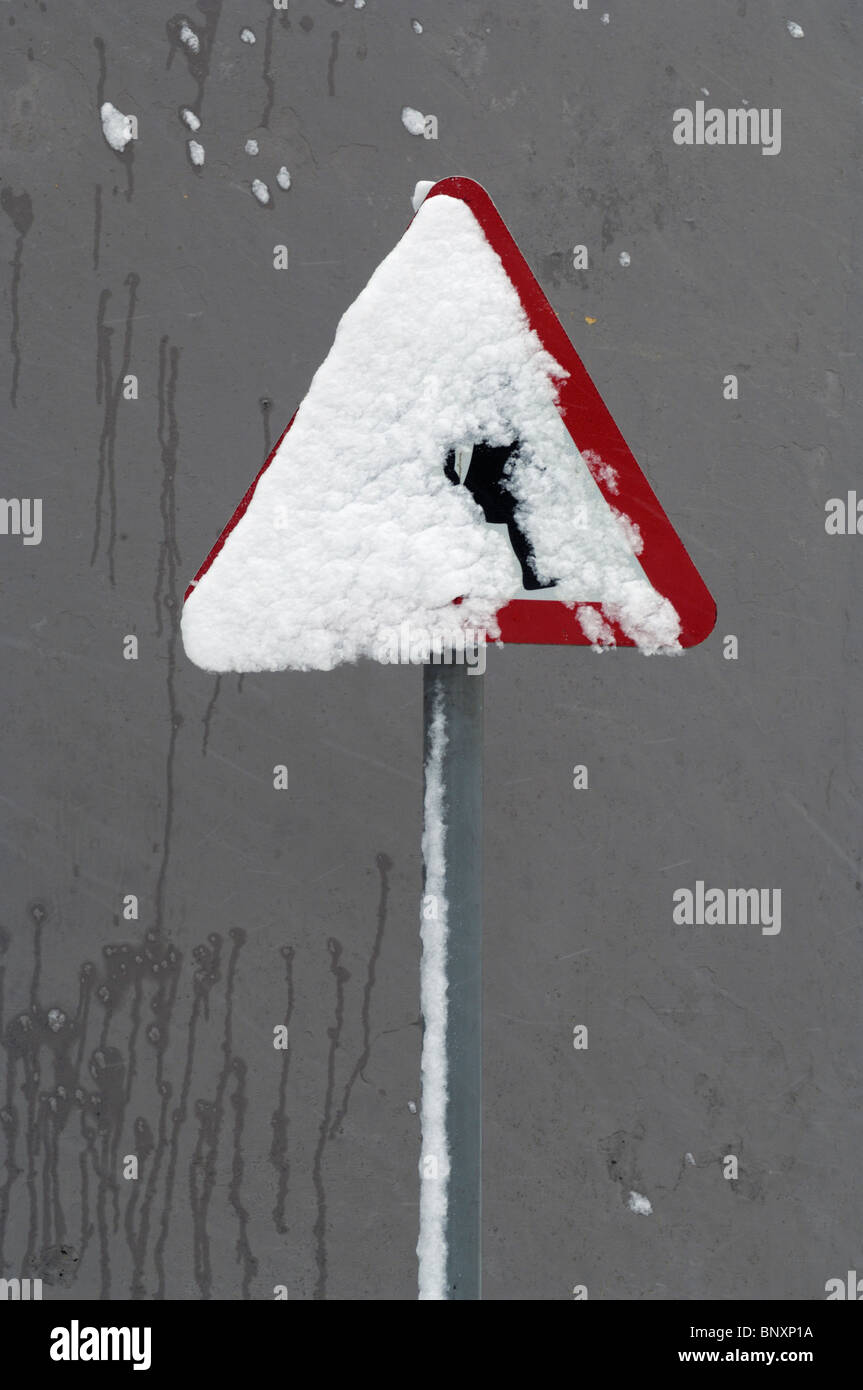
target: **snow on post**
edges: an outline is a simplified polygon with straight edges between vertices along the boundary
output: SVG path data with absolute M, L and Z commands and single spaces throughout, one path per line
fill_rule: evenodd
M 446 1236 L 449 1153 L 446 1125 L 447 1091 L 447 966 L 446 829 L 443 777 L 443 760 L 447 737 L 442 697 L 439 692 L 432 718 L 425 781 L 422 851 L 425 870 L 424 902 L 433 904 L 434 912 L 422 914 L 421 1010 L 423 1015 L 420 1186 L 420 1225 L 417 1252 L 419 1263 L 419 1300 L 446 1300 L 447 1260 Z

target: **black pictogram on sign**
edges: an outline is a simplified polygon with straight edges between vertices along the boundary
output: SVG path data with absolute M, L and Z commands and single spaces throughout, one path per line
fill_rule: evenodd
M 488 523 L 506 525 L 511 545 L 521 567 L 523 587 L 527 591 L 554 587 L 555 581 L 541 581 L 536 574 L 533 549 L 515 517 L 518 501 L 509 489 L 508 481 L 512 464 L 519 453 L 519 440 L 506 445 L 494 446 L 484 441 L 467 448 L 453 449 L 447 454 L 444 470 L 445 476 L 455 485 L 463 484 L 480 507 Z

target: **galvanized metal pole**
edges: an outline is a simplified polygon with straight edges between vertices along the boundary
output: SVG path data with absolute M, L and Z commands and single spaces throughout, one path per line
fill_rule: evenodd
M 446 1297 L 453 1300 L 479 1300 L 481 1296 L 482 1066 L 482 782 L 484 678 L 465 664 L 441 665 L 425 664 L 423 689 L 424 765 L 428 774 L 435 714 L 443 714 L 444 745 L 437 764 L 444 805 L 444 876 L 448 931 L 446 961 L 447 1009 L 446 1032 L 447 1078 L 446 1126 L 450 1163 L 447 1194 L 446 1241 Z

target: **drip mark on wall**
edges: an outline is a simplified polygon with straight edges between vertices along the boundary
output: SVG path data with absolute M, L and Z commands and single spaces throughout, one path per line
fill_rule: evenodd
M 376 979 L 376 971 L 386 926 L 389 891 L 389 874 L 392 868 L 392 861 L 386 854 L 380 853 L 375 857 L 380 879 L 380 887 L 376 931 L 368 965 L 366 980 L 363 995 L 361 1016 L 362 1020 L 363 1044 L 362 1050 L 346 1085 L 341 1103 L 330 1128 L 329 1135 L 330 1140 L 339 1132 L 347 1113 L 352 1091 L 358 1077 L 366 1081 L 364 1073 L 371 1054 L 371 1024 L 370 1015 L 372 995 Z
M 93 270 L 97 271 L 99 266 L 102 219 L 102 185 L 97 183 L 94 187 L 94 226 L 92 256 Z
M 106 324 L 105 313 L 112 293 L 108 290 L 102 290 L 98 301 L 96 331 L 97 347 L 96 370 L 96 399 L 104 408 L 97 463 L 97 481 L 94 502 L 94 536 L 90 559 L 91 567 L 95 562 L 101 546 L 104 495 L 107 489 L 108 540 L 106 550 L 110 586 L 115 587 L 115 549 L 117 529 L 117 503 L 115 462 L 117 426 L 125 379 L 131 366 L 133 323 L 140 278 L 135 272 L 130 272 L 123 283 L 129 289 L 120 369 L 114 378 L 111 349 L 113 330 Z
M 190 75 L 196 84 L 196 96 L 192 102 L 187 103 L 196 113 L 199 119 L 203 118 L 205 88 L 210 72 L 211 57 L 222 9 L 222 0 L 205 0 L 197 6 L 203 13 L 203 33 L 198 25 L 197 18 L 194 32 L 199 40 L 196 48 L 180 38 L 188 21 L 183 14 L 177 14 L 170 19 L 166 26 L 170 46 L 165 67 L 169 70 L 178 51 L 185 60 Z
M 175 688 L 177 647 L 180 623 L 180 591 L 178 585 L 178 568 L 181 562 L 176 535 L 176 503 L 175 478 L 178 459 L 179 433 L 176 411 L 176 399 L 180 349 L 169 346 L 170 339 L 165 335 L 160 339 L 158 385 L 158 433 L 163 471 L 160 504 L 163 532 L 158 555 L 156 582 L 153 597 L 156 615 L 157 637 L 162 635 L 164 610 L 168 627 L 166 680 L 169 718 L 168 745 L 165 762 L 165 799 L 161 855 L 155 897 L 155 929 L 158 934 L 163 930 L 166 887 L 170 856 L 174 809 L 174 764 L 177 740 L 182 721 Z
M 106 99 L 107 69 L 106 47 L 104 41 L 101 37 L 95 36 L 93 42 L 98 55 L 99 67 L 96 98 L 97 110 L 100 114 Z M 134 174 L 133 169 L 134 147 L 135 140 L 130 140 L 122 150 L 113 149 L 114 156 L 125 168 L 127 184 L 125 195 L 127 202 L 131 201 L 134 191 Z M 101 207 L 99 207 L 99 215 L 101 220 Z M 98 196 L 101 198 L 101 188 Z
M 238 1231 L 236 1246 L 237 1259 L 242 1271 L 242 1298 L 248 1300 L 251 1296 L 251 1282 L 257 1272 L 258 1262 L 252 1251 L 248 1236 L 249 1214 L 242 1201 L 241 1193 L 244 1168 L 242 1153 L 243 1128 L 248 1104 L 246 1093 L 247 1065 L 241 1058 L 234 1056 L 230 1066 L 236 1080 L 235 1088 L 231 1100 L 235 1113 L 231 1178 L 228 1190 L 228 1200 L 237 1217 Z
M 8 187 L 0 191 L 0 206 L 9 218 L 16 233 L 16 240 L 10 267 L 12 273 L 10 293 L 12 317 L 10 336 L 10 347 L 12 359 L 12 373 L 10 389 L 10 403 L 16 408 L 21 364 L 20 339 L 20 311 L 19 302 L 24 240 L 33 223 L 32 201 L 26 190 L 17 195 Z
M 262 78 L 266 91 L 266 100 L 259 123 L 261 127 L 268 128 L 275 100 L 275 84 L 271 68 L 273 33 L 276 11 L 271 8 L 268 16 L 265 33 L 262 70 Z
M 209 933 L 207 945 L 200 945 L 192 952 L 196 967 L 193 978 L 193 1002 L 187 1036 L 186 1054 L 178 1104 L 173 1113 L 160 1231 L 154 1250 L 154 1262 L 157 1278 L 157 1298 L 164 1298 L 166 1289 L 164 1251 L 168 1236 L 179 1153 L 181 1131 L 187 1117 L 195 1057 L 198 1025 L 202 1016 L 209 1017 L 209 991 L 220 978 L 221 950 L 221 937 L 216 933 Z M 171 1089 L 163 1087 L 163 1117 L 160 1121 L 160 1130 L 167 1115 L 167 1103 L 171 1096 Z M 159 1152 L 163 1151 L 164 1145 L 160 1143 Z
M 233 1062 L 233 1005 L 237 960 L 245 940 L 245 933 L 240 929 L 231 929 L 232 944 L 226 974 L 223 1034 L 221 1047 L 223 1059 L 213 1100 L 198 1099 L 195 1107 L 199 1128 L 189 1174 L 189 1186 L 193 1225 L 194 1273 L 202 1298 L 209 1299 L 212 1295 L 212 1271 L 208 1225 L 208 1215 L 216 1180 L 218 1159 L 224 1115 L 224 1097 Z
M 202 756 L 206 756 L 210 736 L 211 722 L 216 707 L 221 685 L 221 675 L 216 675 L 212 694 L 204 714 L 203 721 Z
M 327 947 L 330 957 L 330 970 L 334 977 L 336 990 L 334 1026 L 327 1030 L 330 1043 L 328 1055 L 327 1080 L 323 1111 L 313 1162 L 313 1179 L 317 1202 L 317 1214 L 313 1229 L 317 1275 L 313 1296 L 318 1301 L 326 1298 L 328 1274 L 326 1241 L 327 1227 L 326 1193 L 323 1178 L 323 1157 L 330 1127 L 335 1083 L 335 1064 L 344 1022 L 344 988 L 351 974 L 340 964 L 343 947 L 336 938 L 328 938 Z
M 328 92 L 331 97 L 336 96 L 335 87 L 335 68 L 338 57 L 339 41 L 340 36 L 338 31 L 333 31 L 331 35 L 331 47 L 329 56 L 327 74 Z
M 284 1049 L 279 1081 L 277 1106 L 271 1117 L 272 1139 L 269 1156 L 277 1174 L 277 1187 L 276 1198 L 272 1213 L 276 1231 L 280 1234 L 287 1234 L 285 1214 L 290 1168 L 287 1140 L 288 1136 L 288 1125 L 286 1105 L 290 1065 L 290 1030 L 294 1007 L 294 984 L 293 973 L 294 947 L 282 946 L 281 953 L 285 962 L 285 979 L 287 990 L 287 1002 L 284 1023 L 288 1031 L 289 1046 Z

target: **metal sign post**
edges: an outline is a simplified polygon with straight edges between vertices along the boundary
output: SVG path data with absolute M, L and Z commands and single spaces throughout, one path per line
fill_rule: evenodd
M 446 905 L 447 935 L 445 972 L 447 996 L 446 1029 L 447 1083 L 446 1128 L 449 1150 L 449 1167 L 446 1220 L 446 1298 L 453 1300 L 481 1299 L 482 1056 L 482 774 L 484 679 L 464 664 L 436 665 L 424 665 L 423 694 L 424 765 L 426 780 L 436 751 L 436 766 L 443 794 L 444 844 L 443 893 Z M 433 747 L 443 725 L 443 747 Z

